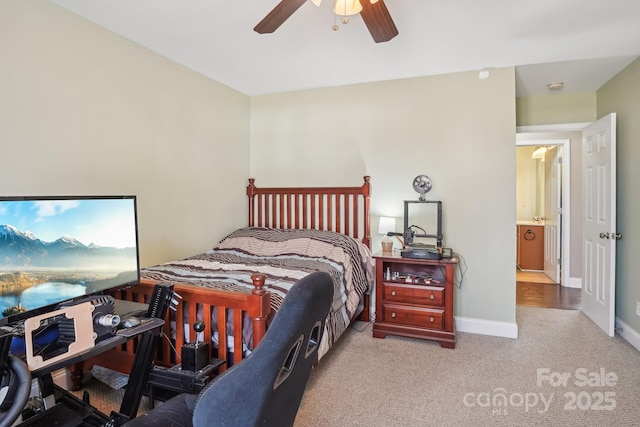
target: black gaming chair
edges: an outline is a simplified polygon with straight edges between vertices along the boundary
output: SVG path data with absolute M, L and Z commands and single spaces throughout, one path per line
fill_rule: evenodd
M 312 367 L 317 362 L 317 351 L 323 334 L 325 322 L 333 299 L 333 286 L 331 277 L 327 273 L 317 272 L 302 279 L 292 286 L 260 344 L 246 359 L 226 371 L 206 386 L 199 395 L 182 393 L 144 414 L 133 419 L 124 425 L 128 427 L 167 426 L 225 426 L 232 427 L 269 426 L 280 427 L 293 425 Z

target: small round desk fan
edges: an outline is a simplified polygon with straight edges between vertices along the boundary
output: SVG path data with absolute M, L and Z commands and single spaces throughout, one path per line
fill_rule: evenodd
M 429 177 L 425 175 L 418 175 L 413 181 L 413 187 L 415 191 L 419 194 L 419 201 L 426 201 L 426 193 L 430 191 L 432 187 L 432 183 Z

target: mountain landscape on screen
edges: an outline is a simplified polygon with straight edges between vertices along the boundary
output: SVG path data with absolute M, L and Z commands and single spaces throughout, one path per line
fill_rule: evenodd
M 103 247 L 91 244 L 85 245 L 72 237 L 64 236 L 52 242 L 45 242 L 28 232 L 23 232 L 10 225 L 0 223 L 0 271 L 13 267 L 22 269 L 29 268 L 65 268 L 65 266 L 76 268 L 88 268 L 111 269 L 131 268 L 131 260 L 135 258 L 135 248 L 125 248 Z

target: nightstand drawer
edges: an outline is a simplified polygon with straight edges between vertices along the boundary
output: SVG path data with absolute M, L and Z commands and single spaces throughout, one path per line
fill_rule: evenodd
M 430 329 L 444 329 L 444 318 L 443 316 L 444 310 L 427 308 L 406 306 L 400 305 L 383 303 L 383 318 L 385 322 L 401 324 L 422 327 L 426 327 Z
M 418 305 L 444 306 L 444 288 L 440 287 L 414 285 L 390 284 L 385 282 L 383 285 L 383 297 L 386 302 L 408 303 Z

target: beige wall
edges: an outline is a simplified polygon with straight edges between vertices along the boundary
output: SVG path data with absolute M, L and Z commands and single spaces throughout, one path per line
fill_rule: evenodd
M 543 125 L 573 123 L 582 123 L 591 122 L 596 120 L 596 92 L 582 92 L 580 93 L 555 93 L 547 95 L 520 97 L 516 99 L 516 107 L 517 111 L 516 122 L 518 126 Z
M 256 97 L 251 99 L 251 172 L 263 185 L 298 184 L 350 185 L 360 183 L 364 174 L 372 175 L 372 228 L 377 229 L 377 216 L 402 217 L 403 200 L 414 200 L 418 197 L 411 187 L 415 175 L 426 174 L 433 180 L 433 187 L 427 198 L 443 201 L 444 244 L 464 256 L 462 285 L 456 292 L 455 315 L 462 318 L 515 322 L 515 83 L 513 68 L 494 69 L 489 80 L 479 80 L 476 72 L 363 84 Z M 374 249 L 379 248 L 380 236 L 374 235 Z
M 0 142 L 1 146 L 0 195 L 135 194 L 138 198 L 138 217 L 142 266 L 188 256 L 213 246 L 225 233 L 245 224 L 246 198 L 244 190 L 249 173 L 249 98 L 96 26 L 44 0 L 0 1 Z
M 637 184 L 640 180 L 640 170 L 638 163 L 640 156 L 640 60 L 636 60 L 601 88 L 597 94 L 597 106 L 598 118 L 613 112 L 617 113 L 617 224 L 616 231 L 622 233 L 623 237 L 617 241 L 616 296 L 616 316 L 636 331 L 640 333 L 640 318 L 636 314 L 636 304 L 640 299 L 640 287 L 637 282 L 640 272 L 638 257 L 640 250 L 640 221 L 640 202 Z

